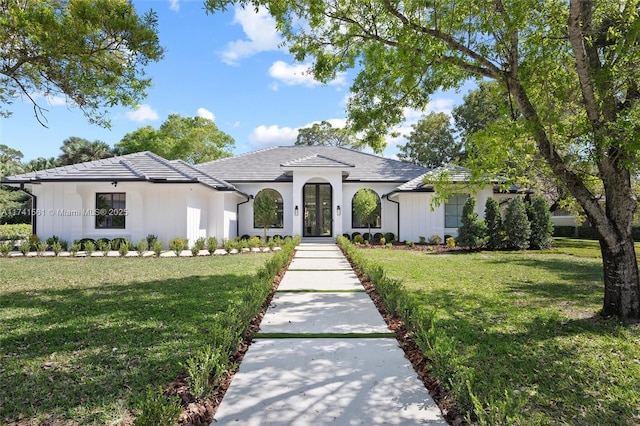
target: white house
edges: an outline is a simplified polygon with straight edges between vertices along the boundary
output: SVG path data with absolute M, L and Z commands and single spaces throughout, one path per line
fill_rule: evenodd
M 152 233 L 165 242 L 176 237 L 187 237 L 191 243 L 201 237 L 216 237 L 219 241 L 245 235 L 261 235 L 263 231 L 253 221 L 253 199 L 261 191 L 268 191 L 277 201 L 278 209 L 277 220 L 268 231 L 269 235 L 300 235 L 308 239 L 332 237 L 347 233 L 368 232 L 368 224 L 360 223 L 352 212 L 354 194 L 363 187 L 373 190 L 379 197 L 378 219 L 371 226 L 371 233 L 393 233 L 397 239 L 417 241 L 421 237 L 456 235 L 463 205 L 469 193 L 459 193 L 438 207 L 433 207 L 434 188 L 424 183 L 424 179 L 432 170 L 399 161 L 340 147 L 312 146 L 275 147 L 197 165 L 190 165 L 180 160 L 168 161 L 149 151 L 7 177 L 2 180 L 2 184 L 21 188 L 33 196 L 33 231 L 43 239 L 55 235 L 65 240 L 125 237 L 135 242 Z M 476 211 L 482 218 L 486 199 L 496 193 L 492 184 L 473 194 L 477 200 Z

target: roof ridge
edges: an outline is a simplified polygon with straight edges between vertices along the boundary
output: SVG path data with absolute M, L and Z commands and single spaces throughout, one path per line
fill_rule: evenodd
M 235 189 L 235 186 L 206 172 L 201 170 L 197 167 L 181 159 L 173 160 L 173 161 L 178 162 L 182 165 L 203 175 L 223 185 L 224 186 Z
M 231 156 L 217 159 L 195 165 L 197 167 L 203 166 L 207 166 L 213 163 L 222 162 L 226 160 L 239 158 L 251 155 L 258 153 L 275 149 L 281 146 L 271 146 L 267 147 L 261 149 L 247 152 L 235 155 L 232 154 Z

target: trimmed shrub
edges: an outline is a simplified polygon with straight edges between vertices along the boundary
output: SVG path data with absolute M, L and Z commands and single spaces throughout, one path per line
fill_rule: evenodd
M 350 241 L 351 241 L 351 235 L 347 233 L 343 233 L 342 236 Z
M 525 204 L 522 198 L 518 196 L 511 199 L 508 203 L 505 213 L 504 228 L 506 236 L 507 237 L 505 242 L 507 249 L 518 250 L 524 250 L 529 247 L 531 231 L 530 224 L 527 216 Z
M 461 217 L 462 226 L 459 228 L 458 233 L 457 243 L 459 246 L 468 247 L 471 249 L 475 249 L 483 247 L 487 241 L 486 232 L 486 226 L 483 220 L 478 220 L 478 214 L 474 211 L 476 203 L 475 199 L 473 197 L 469 197 L 463 206 L 462 219 Z
M 158 240 L 159 239 L 154 239 L 152 242 L 151 246 L 149 247 L 154 253 L 156 257 L 160 256 L 162 252 L 164 247 L 162 241 Z M 149 241 L 148 239 L 147 242 Z
M 362 235 L 361 233 L 356 231 L 351 234 L 351 241 L 355 241 L 356 236 L 358 235 Z
M 384 234 L 384 236 L 387 242 L 390 243 L 394 242 L 396 239 L 395 234 L 390 232 L 388 232 Z
M 41 257 L 46 250 L 47 248 L 48 247 L 46 242 L 39 242 L 38 244 L 37 242 L 35 249 L 36 247 L 37 255 Z
M 61 242 L 54 242 L 51 247 L 53 252 L 55 256 L 58 256 L 61 251 L 63 251 L 63 247 Z
M 9 253 L 13 248 L 13 242 L 0 242 L 0 255 L 4 256 L 2 257 L 7 257 Z
M 536 250 L 542 250 L 549 249 L 552 244 L 552 239 L 554 226 L 551 220 L 551 215 L 547 203 L 544 198 L 537 196 L 532 199 L 527 210 L 531 231 L 529 248 Z
M 135 249 L 137 252 L 139 257 L 142 257 L 147 249 L 147 241 L 146 239 L 142 239 L 138 241 L 139 242 L 135 245 Z
M 32 231 L 32 226 L 29 224 L 4 224 L 0 226 L 0 240 L 7 241 L 23 240 L 28 238 Z
M 103 252 L 103 255 L 106 256 L 110 250 L 111 246 L 110 242 L 107 238 L 102 238 L 97 241 L 97 247 L 99 251 Z
M 187 248 L 188 244 L 188 242 L 183 238 L 174 238 L 169 241 L 169 248 L 177 255 L 175 256 L 180 256 L 180 253 Z
M 114 250 L 119 251 L 121 244 L 126 243 L 124 242 L 129 242 L 126 238 L 118 237 L 119 238 L 114 238 L 111 242 L 111 246 L 112 250 Z
M 365 239 L 364 239 L 363 235 L 359 234 L 354 235 L 353 240 L 354 243 L 357 244 L 361 244 L 363 243 Z
M 86 252 L 86 245 L 87 243 L 91 243 L 93 246 L 93 250 L 95 250 L 95 247 L 96 241 L 90 238 L 84 238 L 82 239 L 77 241 L 80 246 L 80 250 L 85 250 Z
M 593 228 L 589 225 L 582 225 L 584 226 L 579 226 L 577 229 L 577 237 L 583 239 L 592 239 L 597 240 L 598 236 L 594 228 Z
M 442 238 L 437 234 L 432 234 L 429 238 L 428 243 L 433 245 L 437 245 L 442 244 Z
M 88 241 L 84 242 L 84 250 L 87 256 L 91 256 L 91 255 L 95 250 L 95 244 L 92 239 L 91 241 Z
M 131 243 L 129 240 L 125 239 L 124 241 L 120 243 L 118 250 L 119 254 L 123 257 L 127 255 L 131 247 Z
M 72 256 L 76 256 L 76 255 L 81 248 L 81 244 L 80 243 L 76 241 L 77 242 L 73 242 L 69 248 L 69 251 Z
M 505 236 L 499 203 L 493 198 L 488 198 L 485 205 L 485 210 L 484 214 L 486 227 L 487 239 L 486 247 L 491 250 L 497 250 L 503 248 Z
M 140 413 L 134 421 L 134 425 L 139 426 L 146 426 L 169 425 L 176 424 L 180 415 L 183 411 L 180 402 L 180 398 L 176 396 L 170 398 L 163 395 L 161 385 L 155 392 L 152 387 L 148 387 L 147 393 L 137 405 Z
M 427 241 L 425 236 L 419 236 L 419 244 L 422 245 L 426 244 Z
M 214 254 L 212 253 L 217 249 L 218 243 L 216 237 L 209 237 L 207 240 L 207 248 L 210 254 Z
M 446 246 L 452 248 L 456 246 L 456 241 L 454 237 L 450 236 L 448 236 L 445 241 Z
M 373 242 L 378 243 L 380 243 L 381 239 L 385 237 L 384 236 L 382 233 L 378 232 L 376 232 L 373 236 Z

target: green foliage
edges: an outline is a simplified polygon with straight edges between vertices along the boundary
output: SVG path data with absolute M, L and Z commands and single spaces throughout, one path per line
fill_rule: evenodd
M 426 244 L 427 241 L 425 236 L 419 236 L 419 244 L 422 245 Z
M 31 233 L 32 229 L 31 225 L 27 224 L 5 224 L 0 226 L 0 240 L 20 240 L 27 239 Z
M 43 108 L 34 94 L 43 94 L 42 98 L 57 96 L 65 96 L 69 105 L 77 106 L 85 115 L 89 122 L 109 127 L 105 109 L 120 105 L 126 107 L 136 106 L 143 97 L 151 82 L 144 75 L 143 68 L 151 62 L 159 60 L 164 55 L 157 36 L 157 18 L 154 12 L 149 12 L 142 16 L 137 15 L 134 5 L 125 0 L 77 0 L 70 2 L 42 2 L 29 0 L 20 2 L 10 1 L 2 3 L 2 24 L 0 28 L 0 48 L 3 53 L 2 78 L 0 82 L 0 104 L 8 106 L 20 95 L 33 102 L 37 120 L 43 124 Z M 10 115 L 8 109 L 1 109 L 0 115 Z
M 57 241 L 53 243 L 52 242 L 51 247 L 53 252 L 55 256 L 58 256 L 61 251 L 62 253 L 63 249 L 63 244 Z
M 75 256 L 80 250 L 81 248 L 81 244 L 78 242 L 73 242 L 69 248 L 69 253 L 70 251 L 71 256 Z
M 368 224 L 369 234 L 371 231 L 371 224 L 377 220 L 379 196 L 372 190 L 367 188 L 362 188 L 356 192 L 353 198 L 353 211 L 356 218 L 361 224 Z
M 230 156 L 235 143 L 232 137 L 218 129 L 213 121 L 198 116 L 194 117 L 183 117 L 177 114 L 170 114 L 157 131 L 149 126 L 141 128 L 125 135 L 122 140 L 115 145 L 116 151 L 120 154 L 125 154 L 144 151 L 150 151 L 166 159 L 172 160 L 181 159 L 191 164 L 201 163 Z
M 151 248 L 156 240 L 158 240 L 157 236 L 152 234 L 148 234 L 146 238 L 147 244 L 148 247 Z
M 468 247 L 471 249 L 477 249 L 483 247 L 487 241 L 486 232 L 486 226 L 484 221 L 478 219 L 478 214 L 474 211 L 476 203 L 475 199 L 473 197 L 469 197 L 464 204 L 461 220 L 462 224 L 458 231 L 457 244 L 463 247 Z
M 379 245 L 380 244 L 384 246 L 386 243 L 386 239 L 385 237 L 381 237 L 379 241 Z
M 189 378 L 189 382 L 193 395 L 199 399 L 205 397 L 211 391 L 210 376 L 216 378 L 221 376 L 227 369 L 229 355 L 223 347 L 214 347 L 208 346 L 199 350 L 196 355 L 188 360 L 185 366 Z M 226 332 L 226 330 L 217 330 L 218 333 L 222 332 Z
M 399 146 L 398 158 L 403 161 L 429 168 L 436 168 L 452 162 L 460 161 L 464 156 L 462 143 L 455 140 L 453 134 L 450 121 L 450 116 L 442 112 L 431 112 L 416 123 L 412 125 L 412 130 L 407 139 L 407 143 Z
M 452 248 L 456 246 L 456 242 L 455 238 L 454 238 L 450 236 L 446 238 L 445 243 L 447 247 Z
M 7 257 L 10 251 L 11 252 L 12 250 L 14 245 L 12 241 L 4 241 L 0 242 L 0 253 L 3 257 Z
M 188 246 L 188 242 L 186 239 L 182 238 L 174 238 L 169 241 L 169 248 L 177 255 L 175 256 L 180 256 L 181 252 L 187 248 Z
M 486 202 L 484 214 L 488 240 L 486 245 L 489 250 L 497 250 L 503 247 L 505 236 L 503 229 L 501 213 L 499 203 L 493 198 L 488 198 Z
M 138 241 L 139 242 L 135 245 L 135 249 L 137 252 L 139 257 L 142 257 L 147 249 L 148 247 L 147 241 L 146 239 L 142 239 Z
M 92 241 L 94 240 L 88 240 L 84 242 L 84 250 L 87 257 L 90 257 L 95 250 L 95 243 Z
M 530 238 L 530 249 L 539 250 L 549 249 L 552 244 L 554 227 L 551 218 L 551 214 L 547 203 L 545 199 L 539 196 L 537 196 L 532 198 L 527 210 L 528 217 L 530 222 L 531 233 Z
M 269 191 L 261 190 L 255 197 L 253 204 L 255 225 L 264 229 L 264 236 L 266 239 L 267 229 L 272 226 L 273 226 L 277 218 L 277 211 L 278 207 L 275 199 Z
M 296 140 L 295 145 L 320 146 L 336 146 L 345 147 L 358 150 L 363 148 L 363 142 L 357 139 L 356 134 L 345 128 L 334 128 L 328 121 L 322 121 L 319 123 L 315 123 L 310 127 L 300 129 Z
M 504 228 L 506 236 L 505 244 L 507 248 L 514 250 L 523 250 L 528 249 L 531 232 L 530 224 L 527 216 L 526 207 L 522 197 L 517 196 L 509 200 L 505 213 Z
M 436 245 L 442 244 L 442 237 L 438 234 L 432 234 L 428 240 L 429 244 Z
M 42 256 L 43 254 L 46 250 L 48 246 L 46 242 L 40 242 L 35 245 L 35 248 L 38 256 Z
M 138 405 L 139 414 L 135 417 L 134 425 L 139 426 L 172 426 L 176 424 L 179 416 L 182 412 L 182 408 L 180 405 L 180 398 L 176 396 L 169 398 L 163 395 L 161 386 L 156 390 L 149 386 L 146 394 Z
M 54 166 L 70 165 L 112 157 L 114 153 L 110 146 L 106 143 L 98 140 L 91 142 L 83 138 L 75 137 L 69 137 L 63 141 L 61 148 L 62 153 Z
M 205 249 L 206 245 L 206 238 L 202 237 L 196 240 L 191 250 L 194 256 L 198 255 L 200 251 Z
M 118 251 L 121 257 L 122 256 L 123 257 L 127 255 L 131 247 L 131 242 L 128 240 L 126 239 L 120 243 L 119 246 Z
M 356 244 L 362 244 L 364 241 L 364 237 L 360 234 L 359 233 L 354 236 L 353 241 Z
M 414 247 L 414 241 L 410 240 L 405 241 L 405 243 L 406 246 L 411 248 Z
M 162 252 L 164 247 L 162 241 L 161 241 L 157 239 L 153 239 L 150 248 L 154 253 L 156 257 L 160 256 Z M 147 242 L 149 241 L 148 239 Z
M 31 245 L 28 240 L 23 240 L 21 244 L 19 246 L 19 251 L 25 256 L 29 253 L 31 249 Z
M 216 237 L 209 237 L 207 240 L 207 248 L 210 254 L 213 254 L 216 249 L 217 249 L 218 243 Z
M 111 242 L 106 238 L 102 238 L 97 241 L 97 249 L 102 252 L 105 257 L 108 253 L 111 249 Z

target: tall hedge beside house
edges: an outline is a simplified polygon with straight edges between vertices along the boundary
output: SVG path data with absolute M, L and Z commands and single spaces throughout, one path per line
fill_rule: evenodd
M 488 198 L 485 205 L 485 213 L 484 211 L 486 225 L 487 241 L 486 247 L 490 250 L 497 250 L 503 247 L 505 238 L 500 207 L 498 202 L 493 198 Z
M 529 248 L 536 250 L 541 250 L 551 248 L 554 227 L 551 219 L 551 215 L 546 201 L 540 195 L 532 198 L 531 202 L 528 207 L 527 212 L 530 224 L 531 231 Z
M 505 213 L 504 226 L 506 237 L 505 243 L 507 248 L 515 250 L 524 250 L 528 248 L 530 243 L 531 231 L 530 223 L 528 218 L 525 204 L 522 198 L 518 196 L 509 200 Z
M 461 219 L 462 225 L 458 231 L 458 236 L 456 242 L 459 246 L 468 247 L 472 249 L 476 249 L 484 246 L 487 240 L 486 233 L 487 228 L 483 220 L 478 219 L 478 214 L 474 211 L 476 203 L 475 199 L 473 197 L 469 197 L 463 207 L 462 217 Z

